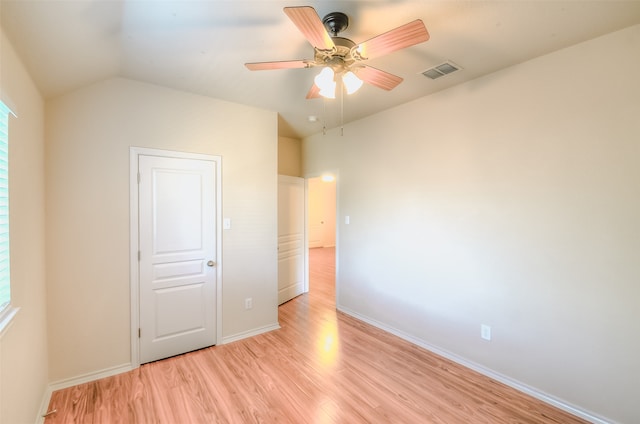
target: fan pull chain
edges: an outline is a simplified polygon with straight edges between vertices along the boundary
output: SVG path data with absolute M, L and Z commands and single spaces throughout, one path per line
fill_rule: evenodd
M 341 136 L 345 135 L 344 134 L 344 88 L 341 83 L 340 97 L 341 105 Z
M 321 99 L 323 100 L 322 105 L 323 103 L 323 110 L 322 117 L 323 127 L 322 132 L 323 130 L 323 136 L 327 135 L 326 134 L 326 102 L 327 102 L 326 98 Z

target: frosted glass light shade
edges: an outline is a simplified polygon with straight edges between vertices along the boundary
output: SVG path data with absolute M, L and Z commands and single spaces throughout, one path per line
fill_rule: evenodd
M 333 99 L 335 98 L 336 84 L 334 77 L 334 71 L 329 67 L 325 67 L 314 79 L 315 84 L 320 88 L 319 94 L 324 97 Z
M 353 72 L 349 71 L 343 75 L 342 79 L 348 95 L 356 92 L 363 85 L 363 81 L 356 76 Z

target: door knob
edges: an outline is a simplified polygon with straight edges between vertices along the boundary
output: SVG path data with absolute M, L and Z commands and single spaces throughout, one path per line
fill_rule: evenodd
M 213 261 L 211 260 L 207 262 L 207 266 L 212 267 L 213 267 L 217 264 Z

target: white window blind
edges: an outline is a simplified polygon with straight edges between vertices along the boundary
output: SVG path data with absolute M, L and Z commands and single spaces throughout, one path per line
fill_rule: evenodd
M 9 305 L 11 300 L 10 279 L 9 224 L 9 176 L 8 172 L 9 168 L 8 151 L 8 122 L 10 110 L 0 101 L 0 315 Z

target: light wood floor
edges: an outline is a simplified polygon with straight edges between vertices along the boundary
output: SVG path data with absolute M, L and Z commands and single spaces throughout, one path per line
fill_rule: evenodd
M 63 423 L 376 423 L 581 423 L 585 422 L 492 380 L 343 314 L 335 311 L 333 249 L 312 249 L 310 253 L 311 292 L 282 305 L 279 310 L 279 321 L 282 329 L 233 343 L 206 349 L 145 365 L 133 371 L 52 393 L 50 408 L 59 411 L 46 419 L 46 424 Z

